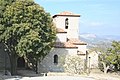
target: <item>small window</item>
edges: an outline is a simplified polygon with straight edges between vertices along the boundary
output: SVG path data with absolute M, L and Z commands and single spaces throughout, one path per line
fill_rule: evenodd
M 68 29 L 68 23 L 69 25 L 68 19 L 67 17 L 65 20 L 65 29 Z
M 58 55 L 54 55 L 54 64 L 58 64 Z

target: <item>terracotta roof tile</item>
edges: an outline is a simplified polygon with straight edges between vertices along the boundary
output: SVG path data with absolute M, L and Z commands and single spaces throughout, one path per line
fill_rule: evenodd
M 57 33 L 67 33 L 67 32 L 60 28 L 57 28 Z
M 76 15 L 74 13 L 67 11 L 65 11 L 58 14 L 62 15 Z
M 74 38 L 70 38 L 72 39 L 68 39 L 68 42 L 78 45 L 86 45 L 88 44 L 84 42 L 79 40 L 80 39 Z
M 60 13 L 53 16 L 53 18 L 57 16 L 69 16 L 80 17 L 80 15 L 79 14 L 75 14 L 71 12 L 67 11 L 64 11 Z
M 79 48 L 77 47 L 73 44 L 68 42 L 62 42 L 64 43 L 60 42 L 56 42 L 54 46 L 56 48 Z

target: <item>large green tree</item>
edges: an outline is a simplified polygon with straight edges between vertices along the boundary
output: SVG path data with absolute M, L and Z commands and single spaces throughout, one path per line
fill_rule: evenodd
M 10 58 L 11 68 L 11 72 L 13 75 L 16 74 L 16 64 L 17 58 L 18 56 L 22 56 L 26 57 L 29 55 L 31 55 L 36 62 L 44 58 L 49 52 L 54 44 L 56 36 L 56 30 L 53 23 L 52 19 L 49 13 L 46 13 L 42 7 L 37 4 L 33 1 L 29 0 L 15 0 L 17 1 L 13 2 L 5 7 L 4 11 L 3 11 L 0 23 L 0 38 L 1 42 L 3 42 L 6 47 L 7 48 L 9 53 L 8 54 Z

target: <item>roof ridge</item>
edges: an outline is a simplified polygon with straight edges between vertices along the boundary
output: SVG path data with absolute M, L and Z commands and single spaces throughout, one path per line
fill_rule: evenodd
M 76 17 L 80 17 L 80 15 L 78 14 L 73 13 L 73 12 L 68 11 L 64 11 L 58 14 L 54 15 L 53 14 L 53 18 L 57 16 L 65 16 Z

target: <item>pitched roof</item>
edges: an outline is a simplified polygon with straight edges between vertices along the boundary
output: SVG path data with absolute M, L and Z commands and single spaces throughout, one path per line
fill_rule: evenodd
M 62 15 L 76 15 L 73 13 L 68 11 L 64 11 L 58 14 Z
M 57 33 L 67 33 L 67 32 L 60 28 L 57 28 Z
M 71 12 L 67 11 L 64 11 L 60 13 L 53 16 L 53 18 L 57 16 L 69 16 L 76 17 L 80 17 L 80 15 L 79 14 L 75 14 Z
M 86 45 L 88 44 L 84 42 L 79 40 L 80 39 L 74 38 L 70 38 L 72 39 L 68 39 L 68 42 L 78 45 Z
M 56 48 L 79 48 L 74 45 L 74 44 L 67 42 L 56 42 L 54 46 Z

